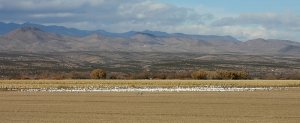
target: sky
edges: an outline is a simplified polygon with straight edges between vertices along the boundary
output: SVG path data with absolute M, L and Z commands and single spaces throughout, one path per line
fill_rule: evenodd
M 274 39 L 285 39 L 289 40 L 300 41 L 300 6 L 300 0 L 0 0 L 0 22 L 6 22 L 23 23 L 28 22 L 46 25 L 56 25 L 69 27 L 88 30 L 95 30 L 100 29 L 112 32 L 140 31 L 147 30 L 162 31 L 170 33 L 181 33 L 207 35 L 231 35 L 243 41 L 257 38 Z

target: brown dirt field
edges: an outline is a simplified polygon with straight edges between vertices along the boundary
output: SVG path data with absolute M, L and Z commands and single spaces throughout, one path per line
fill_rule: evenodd
M 282 123 L 299 123 L 300 119 L 300 88 L 288 89 L 290 90 L 274 91 L 237 92 L 197 92 L 175 93 L 86 93 L 60 93 L 38 92 L 0 92 L 0 122 L 3 123 L 94 123 L 113 122 L 126 123 L 141 122 L 145 123 L 152 122 L 182 123 L 184 122 L 189 123 L 193 122 L 198 123 Z

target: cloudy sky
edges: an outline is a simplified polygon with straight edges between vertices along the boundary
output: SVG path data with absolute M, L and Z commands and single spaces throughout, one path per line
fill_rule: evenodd
M 63 26 L 89 30 L 101 29 L 113 32 L 124 32 L 133 30 L 137 31 L 148 30 L 152 30 L 163 31 L 171 33 L 176 32 L 191 34 L 229 35 L 231 35 L 241 40 L 245 40 L 257 38 L 277 39 L 286 39 L 300 41 L 300 0 L 0 0 L 0 22 L 11 22 L 20 23 L 29 22 L 47 25 L 59 25 Z

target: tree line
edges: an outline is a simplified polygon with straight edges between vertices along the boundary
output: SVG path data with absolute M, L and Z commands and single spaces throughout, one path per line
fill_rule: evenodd
M 256 76 L 251 75 L 249 72 L 236 70 L 195 70 L 196 71 L 182 70 L 177 71 L 153 72 L 144 70 L 144 71 L 134 73 L 114 72 L 109 72 L 103 69 L 94 69 L 94 70 L 82 72 L 77 71 L 65 72 L 54 72 L 46 71 L 44 72 L 31 74 L 26 72 L 22 72 L 17 74 L 6 77 L 2 77 L 1 79 L 51 79 L 55 80 L 70 79 L 119 79 L 119 80 L 123 79 L 127 80 L 144 79 L 160 79 L 162 80 L 167 79 L 171 79 L 192 80 L 190 79 L 199 80 L 237 80 L 256 79 Z M 288 75 L 277 75 L 268 73 L 264 75 L 260 75 L 263 77 L 257 79 L 275 80 L 276 79 L 293 79 L 300 80 L 300 72 L 296 72 Z

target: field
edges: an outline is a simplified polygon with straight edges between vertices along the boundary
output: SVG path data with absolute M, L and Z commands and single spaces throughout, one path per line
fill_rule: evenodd
M 211 80 L 207 81 L 201 80 L 0 80 L 0 123 L 63 123 L 70 122 L 74 123 L 93 122 L 109 122 L 130 123 L 139 122 L 148 123 L 152 122 L 181 123 L 186 122 L 190 123 L 194 122 L 215 123 L 296 123 L 300 122 L 300 80 L 279 80 L 273 81 L 269 80 Z M 192 87 L 208 87 L 206 86 L 227 87 L 251 87 L 255 88 L 264 87 L 288 87 L 290 88 L 281 89 L 235 92 L 237 91 L 219 92 L 123 92 L 84 92 L 80 93 L 58 92 L 42 92 L 18 91 L 18 89 L 23 89 L 54 88 L 58 89 L 93 88 L 111 88 L 115 87 L 132 88 L 155 88 L 160 87 L 164 88 L 179 87 L 187 88 Z
M 0 80 L 0 90 L 11 89 L 27 89 L 50 88 L 63 88 L 67 89 L 78 88 L 102 88 L 125 87 L 132 87 L 137 88 L 150 87 L 167 87 L 165 88 L 172 87 L 204 87 L 208 86 L 225 87 L 300 87 L 300 80 Z
M 291 123 L 299 123 L 300 119 L 300 88 L 296 88 L 282 91 L 265 91 L 243 92 L 203 92 L 197 93 L 193 92 L 177 93 L 145 93 L 141 94 L 137 93 L 60 93 L 38 92 L 0 92 L 0 123 L 65 123 L 70 122 L 74 123 L 111 122 L 128 123 L 139 122 L 147 123 L 153 122 L 180 123 L 185 122 L 190 123 L 194 122 L 197 123 L 201 122 L 206 123 Z

